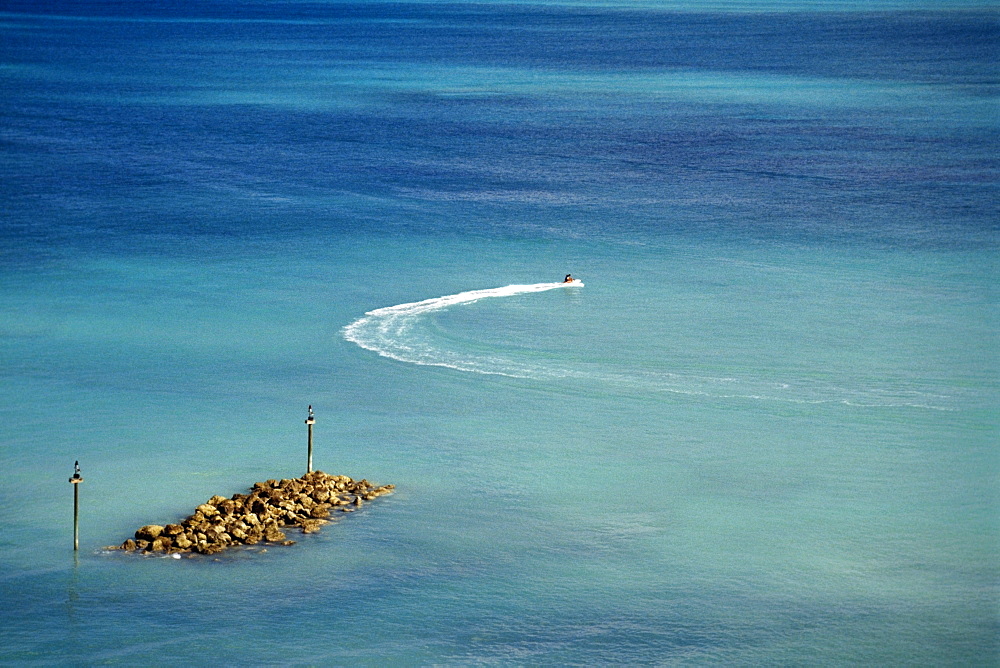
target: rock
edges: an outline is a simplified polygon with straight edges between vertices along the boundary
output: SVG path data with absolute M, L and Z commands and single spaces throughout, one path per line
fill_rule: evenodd
M 145 525 L 137 530 L 135 533 L 135 539 L 140 540 L 151 541 L 160 536 L 164 529 L 164 527 L 159 525 Z
M 197 506 L 196 511 L 200 513 L 207 518 L 214 516 L 218 514 L 218 509 L 214 506 L 208 503 Z
M 332 476 L 320 471 L 313 471 L 298 479 L 271 480 L 254 483 L 249 494 L 236 494 L 229 498 L 216 495 L 197 507 L 194 513 L 179 523 L 164 525 L 145 525 L 135 532 L 135 539 L 127 539 L 119 548 L 128 551 L 165 552 L 179 557 L 178 552 L 194 552 L 202 554 L 215 554 L 234 544 L 253 545 L 263 541 L 290 545 L 296 542 L 287 539 L 282 527 L 297 526 L 305 533 L 316 533 L 328 520 L 333 507 L 345 512 L 353 512 L 362 506 L 362 501 L 370 501 L 393 490 L 393 485 L 376 487 L 364 479 L 356 482 L 346 476 Z
M 194 548 L 198 553 L 208 555 L 216 554 L 223 551 L 225 547 L 219 544 L 205 543 L 200 543 Z
M 269 542 L 278 542 L 284 540 L 286 536 L 277 526 L 267 527 L 264 533 L 264 539 Z
M 225 532 L 221 528 L 217 527 L 211 527 L 204 532 L 205 540 L 210 543 L 214 543 L 221 542 L 221 537 Z
M 308 519 L 301 521 L 300 525 L 302 529 L 303 533 L 315 533 L 319 531 L 321 527 L 324 522 L 318 519 Z
M 310 517 L 318 519 L 330 517 L 330 511 L 331 505 L 323 503 L 315 505 L 310 513 Z
M 192 526 L 197 525 L 206 520 L 206 517 L 201 513 L 197 511 L 180 523 L 184 526 Z
M 172 542 L 170 538 L 165 536 L 161 536 L 153 540 L 148 549 L 149 551 L 156 552 L 165 552 L 172 546 Z

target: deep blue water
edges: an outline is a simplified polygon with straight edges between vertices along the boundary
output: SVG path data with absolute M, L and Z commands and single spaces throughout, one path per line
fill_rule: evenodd
M 999 663 L 997 385 L 997 15 L 988 5 L 807 3 L 614 5 L 279 2 L 262 3 L 0 2 L 0 587 L 0 664 L 774 664 L 991 665 Z M 397 492 L 289 546 L 177 561 L 107 552 L 144 523 L 177 521 L 214 494 L 240 493 L 254 481 L 303 473 L 305 406 L 317 408 L 317 469 L 397 485 Z M 83 466 L 81 548 L 73 557 L 69 476 L 75 459 Z M 571 271 L 584 287 L 541 289 Z

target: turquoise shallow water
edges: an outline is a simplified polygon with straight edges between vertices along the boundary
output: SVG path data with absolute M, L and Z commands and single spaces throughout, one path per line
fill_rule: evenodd
M 216 4 L 195 10 L 155 4 L 126 17 L 116 5 L 51 6 L 47 17 L 11 4 L 3 15 L 3 203 L 0 254 L 0 595 L 0 662 L 14 664 L 598 664 L 826 664 L 989 665 L 998 660 L 995 72 L 995 24 L 980 12 L 733 14 L 486 5 Z M 145 523 L 175 521 L 214 494 L 233 495 L 258 480 L 304 473 L 306 405 L 316 408 L 316 468 L 398 486 L 396 492 L 287 547 L 234 551 L 213 559 L 139 558 L 105 550 Z M 80 552 L 73 556 L 69 475 L 76 459 L 83 468 Z M 537 289 L 569 272 L 584 280 L 584 287 Z

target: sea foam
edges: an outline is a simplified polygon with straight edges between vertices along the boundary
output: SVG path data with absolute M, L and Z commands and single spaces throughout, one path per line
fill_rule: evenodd
M 439 366 L 464 371 L 521 378 L 546 376 L 563 377 L 565 373 L 542 369 L 537 366 L 529 366 L 495 356 L 470 356 L 440 348 L 415 333 L 415 327 L 421 319 L 428 315 L 454 306 L 470 304 L 486 298 L 508 297 L 557 289 L 583 287 L 583 283 L 577 280 L 571 283 L 562 282 L 515 285 L 475 290 L 372 310 L 343 328 L 342 332 L 345 339 L 382 356 L 404 362 L 429 366 Z

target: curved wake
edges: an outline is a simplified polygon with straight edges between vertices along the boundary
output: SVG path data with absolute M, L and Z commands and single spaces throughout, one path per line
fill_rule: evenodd
M 640 391 L 645 394 L 668 393 L 715 399 L 732 399 L 800 404 L 839 404 L 858 407 L 900 407 L 952 411 L 953 397 L 914 388 L 854 388 L 798 381 L 785 382 L 760 378 L 714 377 L 641 368 L 627 369 L 588 365 L 584 368 L 564 368 L 536 361 L 530 364 L 494 355 L 474 354 L 467 350 L 454 351 L 439 345 L 434 333 L 420 328 L 426 316 L 453 306 L 469 304 L 487 298 L 506 297 L 584 285 L 580 282 L 519 285 L 475 290 L 372 310 L 343 328 L 342 333 L 345 339 L 387 358 L 418 365 L 443 367 L 466 372 L 539 380 L 582 378 L 590 385 L 618 388 L 623 391 Z
M 413 333 L 414 328 L 425 315 L 453 306 L 472 303 L 486 298 L 505 297 L 564 288 L 583 287 L 583 282 L 575 281 L 569 284 L 559 282 L 509 286 L 471 291 L 376 309 L 343 328 L 343 337 L 365 349 L 373 351 L 384 357 L 414 364 L 445 367 L 463 371 L 523 378 L 537 378 L 541 375 L 552 377 L 565 376 L 560 372 L 543 372 L 536 366 L 531 367 L 497 357 L 472 357 L 467 354 L 461 355 L 434 347 Z

